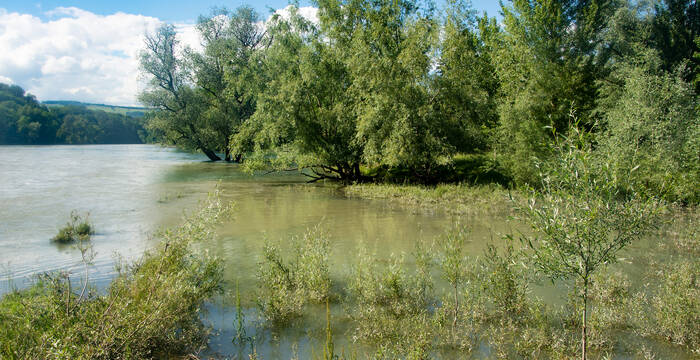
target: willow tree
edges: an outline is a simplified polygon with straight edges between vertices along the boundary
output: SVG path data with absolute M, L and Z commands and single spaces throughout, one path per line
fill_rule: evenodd
M 426 173 L 434 163 L 451 150 L 444 140 L 433 106 L 430 84 L 431 56 L 434 46 L 436 25 L 430 12 L 423 12 L 410 1 L 318 1 L 320 26 L 315 26 L 297 15 L 293 8 L 291 18 L 277 17 L 270 26 L 274 40 L 262 59 L 268 79 L 265 89 L 259 97 L 257 111 L 244 134 L 255 137 L 256 159 L 283 167 L 296 166 L 310 170 L 315 179 L 334 178 L 346 181 L 364 180 L 360 164 L 401 166 L 414 170 L 419 175 Z M 266 151 L 275 152 L 271 157 Z
M 203 52 L 189 52 L 189 59 L 193 68 L 196 86 L 202 93 L 208 107 L 204 115 L 209 123 L 209 127 L 219 134 L 226 161 L 234 160 L 240 162 L 243 154 L 239 151 L 232 155 L 230 141 L 255 111 L 257 91 L 255 72 L 259 69 L 252 60 L 256 52 L 263 50 L 268 42 L 259 14 L 249 7 L 245 6 L 237 9 L 233 12 L 223 9 L 216 10 L 208 17 L 200 17 L 197 26 L 202 39 Z
M 357 131 L 355 139 L 362 147 L 362 160 L 368 164 L 410 169 L 414 178 L 425 180 L 431 176 L 435 165 L 446 160 L 455 149 L 447 141 L 443 118 L 436 112 L 434 107 L 435 95 L 431 87 L 433 63 L 436 54 L 439 29 L 433 10 L 429 7 L 419 7 L 416 2 L 384 0 L 371 2 L 354 0 L 343 1 L 333 0 L 319 1 L 322 30 L 335 45 L 342 56 L 352 80 L 352 84 L 349 90 L 357 119 Z
M 222 160 L 216 153 L 221 136 L 209 126 L 207 118 L 203 115 L 206 111 L 206 103 L 201 93 L 194 88 L 192 82 L 193 75 L 191 69 L 183 59 L 182 53 L 174 26 L 166 23 L 154 33 L 146 36 L 145 49 L 141 54 L 140 62 L 142 71 L 150 78 L 149 87 L 139 95 L 139 100 L 145 105 L 155 108 L 157 111 L 149 114 L 147 128 L 161 140 L 187 149 L 200 150 L 212 161 Z
M 685 81 L 693 81 L 700 76 L 700 44 L 700 4 L 695 0 L 664 0 L 655 2 L 655 15 L 653 19 L 651 42 L 658 51 L 663 62 L 663 69 L 669 72 L 674 72 L 680 65 L 685 66 L 686 70 L 683 75 Z M 700 82 L 696 82 L 695 92 L 700 92 Z
M 537 179 L 534 159 L 546 156 L 549 146 L 553 142 L 552 129 L 559 133 L 567 132 L 571 108 L 575 109 L 583 127 L 590 127 L 596 120 L 594 112 L 599 79 L 604 76 L 609 54 L 604 42 L 604 35 L 608 20 L 617 8 L 617 2 L 613 0 L 568 0 L 556 1 L 534 0 L 512 0 L 509 6 L 503 5 L 504 23 L 503 32 L 492 40 L 492 46 L 497 49 L 494 64 L 500 83 L 501 98 L 499 107 L 500 129 L 498 135 L 500 147 L 517 183 L 534 183 Z
M 596 160 L 586 133 L 573 126 L 568 135 L 557 145 L 556 160 L 541 165 L 541 186 L 539 191 L 532 191 L 528 205 L 521 209 L 536 234 L 532 236 L 525 236 L 521 239 L 532 252 L 532 260 L 542 272 L 554 279 L 574 279 L 578 297 L 581 301 L 581 351 L 583 360 L 587 359 L 588 310 L 592 306 L 589 302 L 589 291 L 592 275 L 617 260 L 618 253 L 632 242 L 641 238 L 652 228 L 657 210 L 656 202 L 651 198 L 639 196 L 632 188 L 625 189 L 625 184 L 621 183 L 613 165 L 608 162 L 600 162 Z
M 435 110 L 444 120 L 447 141 L 460 152 L 471 152 L 486 149 L 490 144 L 488 137 L 490 131 L 498 122 L 497 106 L 498 82 L 493 65 L 493 52 L 484 39 L 498 35 L 499 29 L 494 18 L 490 18 L 485 14 L 479 19 L 467 1 L 448 0 L 443 27 L 442 39 L 439 45 L 440 53 L 434 84 L 435 102 Z
M 254 151 L 248 162 L 249 167 L 270 166 L 279 169 L 294 167 L 308 170 L 313 179 L 334 178 L 345 180 L 358 180 L 361 176 L 359 171 L 361 149 L 354 140 L 356 127 L 352 100 L 348 95 L 348 89 L 351 83 L 347 68 L 333 47 L 323 39 L 315 25 L 298 14 L 296 7 L 292 7 L 288 18 L 277 15 L 267 24 L 270 35 L 274 39 L 267 50 L 258 59 L 262 65 L 266 83 L 258 98 L 257 109 L 251 120 L 234 139 L 242 144 L 248 138 L 252 138 Z

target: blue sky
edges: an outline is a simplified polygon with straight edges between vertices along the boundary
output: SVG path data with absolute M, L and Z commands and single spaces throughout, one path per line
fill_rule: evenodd
M 66 1 L 52 0 L 0 0 L 0 83 L 9 83 L 19 85 L 42 101 L 49 100 L 70 100 L 117 105 L 138 105 L 137 94 L 144 89 L 145 80 L 139 70 L 139 53 L 143 46 L 144 34 L 153 32 L 162 22 L 175 23 L 181 44 L 197 49 L 200 43 L 194 24 L 199 14 L 208 14 L 213 7 L 235 8 L 244 4 L 250 4 L 266 17 L 271 9 L 278 10 L 285 8 L 288 4 L 287 0 L 244 1 L 240 0 L 206 0 L 200 1 L 186 0 L 131 0 L 109 1 L 81 0 Z M 473 0 L 472 5 L 478 12 L 487 11 L 492 16 L 497 16 L 499 7 L 497 0 Z M 301 14 L 310 18 L 316 18 L 316 9 L 311 7 L 311 0 L 300 0 Z M 444 0 L 435 0 L 439 7 Z
M 101 15 L 107 15 L 119 12 L 155 17 L 168 22 L 192 22 L 201 14 L 209 12 L 212 7 L 223 6 L 230 8 L 235 8 L 241 5 L 250 4 L 263 14 L 267 14 L 269 9 L 278 9 L 283 8 L 288 4 L 287 0 L 242 1 L 236 0 L 223 0 L 219 1 L 213 0 L 196 1 L 190 0 L 127 0 L 115 1 L 75 0 L 71 1 L 59 0 L 44 0 L 40 1 L 24 0 L 0 0 L 0 7 L 5 9 L 9 12 L 17 12 L 42 17 L 46 16 L 45 13 L 58 7 L 75 7 Z M 472 6 L 480 12 L 487 11 L 492 16 L 496 16 L 500 7 L 497 0 L 472 0 Z M 300 6 L 310 6 L 312 1 L 300 1 Z

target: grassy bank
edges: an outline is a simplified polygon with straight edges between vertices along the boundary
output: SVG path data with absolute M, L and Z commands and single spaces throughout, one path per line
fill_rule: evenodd
M 0 301 L 0 359 L 122 359 L 163 358 L 194 353 L 207 346 L 208 331 L 199 318 L 205 301 L 221 290 L 222 268 L 219 260 L 194 250 L 192 244 L 213 236 L 212 230 L 218 219 L 227 213 L 228 208 L 220 203 L 217 197 L 213 197 L 199 212 L 187 217 L 181 226 L 160 232 L 161 242 L 132 264 L 117 264 L 117 275 L 105 293 L 99 293 L 83 279 L 82 290 L 72 288 L 70 276 L 64 272 L 39 276 L 31 287 L 7 294 Z
M 422 211 L 435 212 L 443 212 L 454 215 L 507 213 L 511 211 L 513 205 L 508 197 L 520 198 L 519 194 L 510 192 L 499 185 L 478 185 L 474 186 L 465 184 L 442 184 L 435 186 L 384 184 L 357 184 L 343 187 L 346 196 L 368 199 L 383 199 L 410 208 Z

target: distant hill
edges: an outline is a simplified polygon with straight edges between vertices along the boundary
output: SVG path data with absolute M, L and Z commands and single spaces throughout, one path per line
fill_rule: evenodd
M 104 111 L 109 113 L 113 113 L 125 115 L 135 117 L 143 117 L 144 115 L 149 109 L 144 107 L 140 107 L 120 106 L 100 104 L 90 103 L 85 103 L 77 101 L 43 101 L 42 103 L 48 107 L 63 106 L 81 106 L 86 108 L 90 110 L 99 110 Z
M 85 104 L 78 102 L 58 102 L 40 103 L 33 95 L 26 93 L 24 89 L 18 86 L 0 83 L 0 145 L 35 145 L 58 144 L 133 144 L 142 143 L 145 132 L 142 116 L 147 109 L 135 107 L 125 107 L 91 104 Z

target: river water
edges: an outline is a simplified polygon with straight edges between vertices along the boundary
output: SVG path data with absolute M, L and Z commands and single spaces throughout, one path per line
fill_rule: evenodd
M 0 294 L 29 283 L 33 274 L 58 270 L 67 271 L 77 278 L 83 275 L 80 252 L 73 248 L 56 246 L 49 240 L 68 219 L 72 210 L 87 214 L 97 230 L 92 243 L 97 254 L 90 272 L 91 281 L 103 289 L 114 275 L 113 268 L 115 253 L 129 260 L 137 257 L 154 242 L 150 234 L 162 227 L 177 224 L 184 211 L 195 209 L 198 202 L 219 184 L 226 199 L 235 202 L 234 217 L 219 227 L 218 236 L 203 246 L 224 259 L 226 280 L 230 291 L 233 283 L 240 283 L 241 293 L 251 294 L 255 287 L 255 274 L 264 239 L 278 240 L 283 243 L 319 224 L 330 234 L 332 248 L 331 263 L 335 275 L 346 272 L 360 243 L 381 257 L 411 252 L 414 242 L 421 237 L 429 239 L 439 235 L 454 219 L 440 213 L 428 213 L 397 207 L 387 202 L 346 198 L 335 184 L 306 184 L 304 178 L 295 173 L 252 177 L 241 172 L 235 164 L 203 162 L 203 156 L 152 145 L 90 145 L 86 146 L 0 146 Z M 210 305 L 207 320 L 216 330 L 207 353 L 228 356 L 240 355 L 241 350 L 230 343 L 234 333 L 234 311 L 230 299 L 219 299 Z M 260 332 L 258 352 L 266 359 L 289 358 L 297 345 L 302 358 L 315 343 L 314 337 L 303 330 L 296 329 L 280 333 Z M 471 228 L 471 242 L 467 244 L 467 253 L 482 254 L 486 243 L 514 230 L 505 213 L 485 216 L 463 217 L 459 220 Z M 319 316 L 316 323 L 311 325 L 322 329 L 324 316 Z M 245 313 L 254 318 L 254 309 L 251 305 Z M 636 250 L 643 253 L 646 245 L 641 244 Z M 255 331 L 249 323 L 248 334 Z

